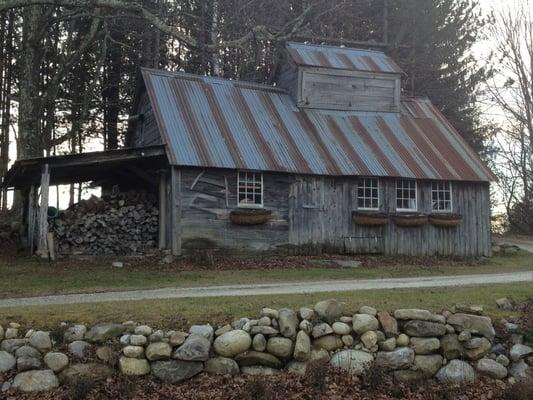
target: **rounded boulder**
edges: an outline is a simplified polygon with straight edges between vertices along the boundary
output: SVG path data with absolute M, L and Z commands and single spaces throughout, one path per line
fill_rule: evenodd
M 234 330 L 225 333 L 215 339 L 214 344 L 214 351 L 218 354 L 224 357 L 233 357 L 238 354 L 247 351 L 251 347 L 252 341 L 251 337 L 246 331 L 242 330 Z

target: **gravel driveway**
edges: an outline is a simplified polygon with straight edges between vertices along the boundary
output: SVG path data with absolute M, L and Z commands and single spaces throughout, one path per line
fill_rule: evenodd
M 533 282 L 533 271 L 498 274 L 487 274 L 429 277 L 420 277 L 362 280 L 340 280 L 244 285 L 213 286 L 207 287 L 175 288 L 82 294 L 75 294 L 9 299 L 0 300 L 0 308 L 37 305 L 54 305 L 86 303 L 141 300 L 230 296 L 244 296 L 311 293 L 341 291 L 376 290 L 383 289 L 406 288 L 444 287 L 523 282 Z

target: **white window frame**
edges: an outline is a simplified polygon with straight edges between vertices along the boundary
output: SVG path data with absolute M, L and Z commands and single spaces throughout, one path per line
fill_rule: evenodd
M 237 171 L 237 207 L 242 208 L 264 208 L 264 191 L 263 174 L 262 172 L 246 171 Z M 240 203 L 241 187 L 242 183 L 245 183 L 247 187 L 248 178 L 251 174 L 251 181 L 253 184 L 260 183 L 261 193 L 261 200 L 260 204 L 255 204 L 255 193 L 254 188 L 252 194 L 253 204 Z M 246 187 L 243 192 L 246 197 L 248 192 Z M 241 183 L 241 174 L 244 174 L 244 179 Z M 256 178 L 259 176 L 260 180 Z
M 436 212 L 447 213 L 451 213 L 453 210 L 453 186 L 451 181 L 431 181 L 431 195 L 432 211 Z M 449 209 L 442 209 L 434 208 L 433 194 L 436 193 L 438 197 L 439 193 L 444 193 L 449 191 L 449 200 L 442 200 L 443 201 L 449 203 Z M 448 185 L 448 188 L 442 189 L 437 188 L 435 191 L 433 187 L 434 184 L 441 184 Z M 437 199 L 437 206 L 439 201 L 442 201 Z
M 356 198 L 357 204 L 357 210 L 365 210 L 374 211 L 379 210 L 380 206 L 380 181 L 378 178 L 368 177 L 362 177 L 358 179 L 357 186 Z M 364 195 L 364 190 L 368 188 L 371 190 L 375 188 L 371 185 L 366 187 L 366 180 L 376 181 L 376 185 L 375 189 L 377 190 L 377 196 L 376 198 L 371 195 L 369 198 Z M 377 200 L 377 207 L 359 207 L 359 199 L 363 199 L 363 203 L 365 203 L 365 200 L 369 200 L 371 204 L 374 198 Z M 363 191 L 363 196 L 360 196 L 359 193 L 361 187 Z M 362 182 L 365 184 L 361 185 L 361 183 Z
M 416 180 L 408 179 L 398 179 L 396 180 L 395 193 L 395 200 L 396 210 L 400 212 L 414 212 L 418 211 L 418 184 Z M 402 182 L 413 182 L 414 184 L 415 198 L 414 197 L 415 203 L 415 207 L 413 208 L 398 208 L 398 197 L 399 183 Z M 405 189 L 402 184 L 402 190 L 406 190 Z M 402 199 L 404 199 L 403 196 Z

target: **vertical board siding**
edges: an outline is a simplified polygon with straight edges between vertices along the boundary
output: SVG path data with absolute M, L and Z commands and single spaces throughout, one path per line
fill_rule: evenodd
M 143 117 L 142 121 L 137 122 L 135 128 L 131 142 L 134 147 L 140 147 L 161 144 L 161 138 L 150 100 L 146 92 L 143 92 L 140 98 L 136 113 L 142 115 Z
M 287 253 L 319 254 L 325 252 L 353 254 L 364 253 L 379 253 L 389 255 L 426 256 L 456 256 L 460 257 L 489 256 L 491 251 L 489 189 L 488 183 L 452 183 L 453 212 L 463 215 L 463 223 L 455 228 L 436 227 L 429 224 L 419 227 L 398 227 L 391 221 L 383 227 L 367 227 L 355 225 L 352 221 L 351 212 L 357 209 L 357 177 L 333 177 L 264 173 L 264 207 L 272 211 L 272 219 L 264 225 L 242 226 L 232 224 L 229 219 L 229 212 L 237 207 L 237 171 L 216 169 L 184 168 L 181 172 L 181 239 L 184 252 L 202 248 L 223 249 L 237 252 L 258 251 L 273 251 Z M 394 213 L 396 208 L 394 179 L 380 179 L 380 211 Z M 431 213 L 431 181 L 418 181 L 418 210 L 425 213 Z

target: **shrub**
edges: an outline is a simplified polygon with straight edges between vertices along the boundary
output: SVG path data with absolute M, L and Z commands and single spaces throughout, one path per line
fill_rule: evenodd
M 533 201 L 525 202 L 526 201 L 521 201 L 514 204 L 509 211 L 509 228 L 512 233 L 527 235 L 533 235 Z

